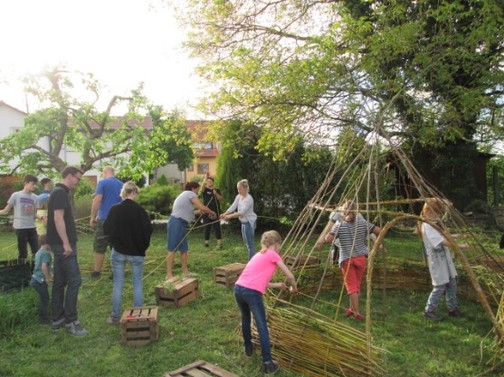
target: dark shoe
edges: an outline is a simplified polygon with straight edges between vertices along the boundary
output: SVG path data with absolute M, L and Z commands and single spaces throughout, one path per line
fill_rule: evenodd
M 94 280 L 97 279 L 99 279 L 101 277 L 101 273 L 98 271 L 94 271 L 90 274 L 90 278 Z
M 57 331 L 65 326 L 65 319 L 63 318 L 60 319 L 52 322 L 52 329 L 53 331 Z
M 424 317 L 428 318 L 434 321 L 442 321 L 443 319 L 444 318 L 438 315 L 434 312 L 425 311 L 424 313 Z
M 208 248 L 210 246 L 208 245 L 210 244 L 206 243 L 205 242 L 204 247 Z
M 245 354 L 247 357 L 251 357 L 253 353 L 253 345 L 252 343 L 250 344 L 245 344 Z
M 448 311 L 448 315 L 451 317 L 462 317 L 463 315 L 461 311 L 457 308 L 453 308 L 455 309 L 449 309 Z
M 66 331 L 72 335 L 77 336 L 83 336 L 88 334 L 89 332 L 83 328 L 81 326 L 79 321 L 75 321 L 68 324 L 65 324 L 65 327 Z
M 272 374 L 277 372 L 280 368 L 278 362 L 271 360 L 273 361 L 263 363 L 263 372 L 266 374 Z
M 109 316 L 107 319 L 107 324 L 115 326 L 118 326 L 120 323 L 120 318 L 114 318 L 116 317 Z

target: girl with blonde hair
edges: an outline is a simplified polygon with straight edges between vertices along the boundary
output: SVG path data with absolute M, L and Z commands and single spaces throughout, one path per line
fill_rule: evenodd
M 276 372 L 279 368 L 278 362 L 272 360 L 269 336 L 266 319 L 266 314 L 262 296 L 263 296 L 267 288 L 274 288 L 287 289 L 286 283 L 269 283 L 278 267 L 286 277 L 290 285 L 289 291 L 293 292 L 297 291 L 296 281 L 293 274 L 283 262 L 279 253 L 282 241 L 280 235 L 275 230 L 271 230 L 264 233 L 261 238 L 261 250 L 252 257 L 245 267 L 235 285 L 234 292 L 236 301 L 241 313 L 241 325 L 246 357 L 250 357 L 253 352 L 251 325 L 251 316 L 253 315 L 255 321 L 261 347 L 263 367 L 263 372 L 267 374 Z
M 255 252 L 254 234 L 255 232 L 257 216 L 254 211 L 254 202 L 253 198 L 249 193 L 249 185 L 247 179 L 242 179 L 237 184 L 237 189 L 238 193 L 233 203 L 220 217 L 225 220 L 228 220 L 234 218 L 238 218 L 241 223 L 241 231 L 243 240 L 248 250 L 249 256 L 249 260 L 254 256 Z
M 432 225 L 427 222 L 419 222 L 419 230 L 424 246 L 433 287 L 424 310 L 424 316 L 435 321 L 439 321 L 444 318 L 436 314 L 436 310 L 442 297 L 445 296 L 449 316 L 456 317 L 461 315 L 458 306 L 456 294 L 456 281 L 457 273 L 449 247 L 451 246 L 447 239 Z M 425 201 L 422 211 L 421 216 L 430 222 L 442 227 L 441 218 L 447 203 L 437 198 L 429 198 Z

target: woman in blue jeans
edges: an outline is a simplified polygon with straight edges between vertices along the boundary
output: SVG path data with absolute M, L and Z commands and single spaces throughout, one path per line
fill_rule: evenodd
M 267 288 L 277 288 L 286 289 L 285 283 L 269 283 L 278 266 L 285 275 L 290 284 L 290 292 L 297 292 L 296 280 L 293 275 L 283 262 L 279 253 L 281 245 L 281 238 L 277 231 L 272 230 L 266 232 L 262 235 L 261 242 L 262 249 L 248 262 L 236 283 L 234 288 L 235 298 L 241 313 L 242 325 L 242 333 L 244 341 L 245 353 L 248 358 L 252 355 L 253 349 L 251 327 L 251 317 L 253 316 L 255 321 L 261 347 L 263 366 L 263 372 L 267 374 L 274 373 L 280 368 L 276 361 L 272 360 L 269 336 L 266 319 L 266 314 L 262 296 L 265 292 Z
M 234 218 L 238 218 L 241 223 L 241 229 L 243 241 L 247 247 L 249 255 L 249 260 L 254 256 L 255 252 L 254 234 L 255 232 L 257 216 L 254 211 L 254 202 L 253 198 L 249 193 L 249 185 L 247 179 L 242 179 L 237 184 L 237 189 L 238 193 L 233 203 L 220 217 L 220 218 L 227 220 Z
M 138 188 L 133 182 L 129 181 L 123 185 L 121 192 L 122 202 L 113 206 L 104 224 L 104 233 L 109 236 L 110 243 L 112 247 L 111 260 L 113 276 L 112 312 L 106 323 L 118 326 L 121 314 L 122 293 L 124 282 L 124 277 L 126 262 L 130 263 L 132 272 L 133 290 L 133 307 L 139 307 L 143 306 L 143 270 L 145 253 L 150 243 L 150 239 L 153 229 L 147 212 L 138 204 L 134 201 L 138 193 Z

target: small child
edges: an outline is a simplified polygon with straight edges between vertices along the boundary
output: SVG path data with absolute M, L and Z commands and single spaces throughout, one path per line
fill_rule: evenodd
M 449 316 L 456 317 L 462 316 L 459 310 L 456 293 L 457 289 L 456 280 L 457 274 L 449 248 L 451 245 L 448 241 L 438 230 L 428 223 L 424 222 L 419 222 L 419 233 L 423 241 L 426 254 L 433 287 L 432 291 L 428 299 L 424 312 L 425 317 L 435 321 L 440 321 L 444 318 L 437 314 L 436 310 L 442 297 L 445 296 Z M 441 218 L 444 212 L 444 205 L 442 201 L 436 198 L 427 198 L 422 210 L 422 216 L 431 222 L 443 227 L 441 223 Z M 458 245 L 462 247 L 466 245 Z
M 30 285 L 36 290 L 39 295 L 39 322 L 43 324 L 51 324 L 52 322 L 48 313 L 49 299 L 50 299 L 49 295 L 48 284 L 52 279 L 50 271 L 52 257 L 50 247 L 47 243 L 46 235 L 42 235 L 39 237 L 40 247 L 35 256 L 35 265 Z
M 44 193 L 38 196 L 37 203 L 37 208 L 35 221 L 37 234 L 40 236 L 47 234 L 47 216 L 48 212 L 47 210 L 48 206 L 49 194 Z M 40 240 L 39 236 L 39 245 L 41 245 Z
M 251 317 L 254 317 L 261 347 L 263 366 L 263 372 L 266 374 L 274 373 L 279 370 L 279 365 L 277 361 L 272 360 L 270 342 L 266 318 L 266 314 L 262 296 L 265 292 L 267 288 L 274 288 L 287 289 L 286 283 L 269 283 L 278 267 L 286 277 L 290 284 L 290 292 L 297 292 L 296 280 L 288 268 L 283 262 L 279 253 L 281 245 L 281 238 L 277 231 L 272 230 L 266 232 L 262 235 L 261 242 L 262 249 L 251 258 L 245 267 L 235 285 L 234 292 L 236 301 L 241 313 L 242 329 L 242 333 L 244 341 L 245 355 L 248 357 L 252 356 L 253 348 L 251 326 Z

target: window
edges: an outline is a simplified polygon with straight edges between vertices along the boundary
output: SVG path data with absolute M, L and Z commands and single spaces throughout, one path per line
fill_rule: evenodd
M 207 174 L 205 173 L 209 172 L 209 164 L 207 163 L 198 163 L 197 166 L 197 174 Z

